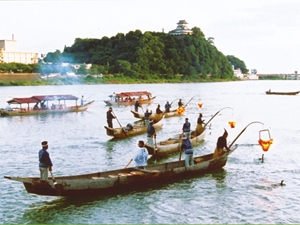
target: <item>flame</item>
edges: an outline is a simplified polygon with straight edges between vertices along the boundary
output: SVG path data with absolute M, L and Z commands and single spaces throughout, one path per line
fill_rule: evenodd
M 199 108 L 202 108 L 203 103 L 198 103 Z
M 273 139 L 268 140 L 264 140 L 260 139 L 258 142 L 262 148 L 264 152 L 268 151 L 268 150 L 270 146 L 273 142 Z
M 183 114 L 185 112 L 185 108 L 183 107 L 178 107 L 177 112 L 179 115 Z
M 228 121 L 228 125 L 229 124 L 231 128 L 235 128 L 236 122 L 234 121 Z

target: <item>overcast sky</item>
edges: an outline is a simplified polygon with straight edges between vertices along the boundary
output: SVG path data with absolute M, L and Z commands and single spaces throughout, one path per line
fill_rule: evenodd
M 114 36 L 118 33 L 126 33 L 137 30 L 145 31 L 166 32 L 175 29 L 179 20 L 187 20 L 189 28 L 197 27 L 202 30 L 206 38 L 213 37 L 215 45 L 224 55 L 232 55 L 244 61 L 249 70 L 255 68 L 260 74 L 287 73 L 300 72 L 300 0 L 168 0 L 110 0 L 76 1 L 8 1 L 0 0 L 0 40 L 11 40 L 13 34 L 18 43 L 18 51 L 24 51 L 37 52 L 45 54 L 58 50 L 63 51 L 64 46 L 71 46 L 76 38 L 98 38 Z

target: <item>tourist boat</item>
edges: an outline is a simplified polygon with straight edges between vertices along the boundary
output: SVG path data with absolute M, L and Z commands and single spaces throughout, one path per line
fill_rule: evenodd
M 212 158 L 213 154 L 208 154 L 197 157 L 194 158 L 195 165 L 185 167 L 185 161 L 180 159 L 178 161 L 156 164 L 147 165 L 144 169 L 137 169 L 136 167 L 132 167 L 114 170 L 79 175 L 55 177 L 49 178 L 49 181 L 42 181 L 37 177 L 18 177 L 4 176 L 4 178 L 16 181 L 22 182 L 28 193 L 51 196 L 65 196 L 76 197 L 96 195 L 99 196 L 103 196 L 122 193 L 132 191 L 146 190 L 148 188 L 153 188 L 162 185 L 175 182 L 180 180 L 198 176 L 205 173 L 219 169 L 225 166 L 229 155 L 236 149 L 236 145 L 231 151 L 227 152 L 220 156 Z
M 43 95 L 39 96 L 35 96 L 24 98 L 14 98 L 6 102 L 11 105 L 13 105 L 10 110 L 2 109 L 0 111 L 0 116 L 16 116 L 31 115 L 44 114 L 53 113 L 76 112 L 81 112 L 87 110 L 88 108 L 94 101 L 87 102 L 82 106 L 79 104 L 77 104 L 78 97 L 71 95 Z M 74 105 L 70 106 L 67 106 L 66 101 L 74 101 Z
M 148 151 L 149 155 L 153 155 L 156 159 L 160 157 L 165 157 L 171 154 L 179 153 L 181 150 L 181 134 L 179 134 L 173 138 L 170 138 L 166 140 L 155 143 L 154 147 L 148 145 L 144 145 Z M 193 147 L 197 146 L 198 145 L 204 140 L 205 134 L 205 129 L 206 128 L 201 125 L 197 124 L 197 126 L 195 130 L 191 132 L 191 136 L 190 140 Z
M 270 91 L 266 91 L 266 94 L 271 95 L 296 95 L 300 93 L 300 91 L 292 92 L 273 92 L 269 90 Z
M 164 118 L 166 118 L 178 116 L 183 116 L 185 114 L 185 110 L 182 112 L 178 112 L 178 110 L 176 109 L 174 110 L 169 111 L 171 112 L 167 112 L 163 111 Z M 133 110 L 130 110 L 132 114 L 133 114 L 135 118 L 143 119 L 145 118 L 144 113 L 140 113 Z M 149 119 L 153 120 L 154 119 L 159 115 L 156 113 L 154 113 L 150 115 Z
M 140 134 L 146 133 L 147 131 L 147 127 L 144 120 L 141 120 L 134 123 L 134 124 L 130 126 L 131 129 L 130 130 L 128 125 L 126 127 L 112 128 L 105 126 L 104 126 L 106 130 L 108 136 L 111 136 L 115 138 L 125 138 L 133 136 Z M 163 124 L 163 118 L 165 117 L 161 116 L 159 120 L 153 120 L 154 122 L 153 127 L 154 125 L 155 130 L 158 130 L 162 128 Z
M 146 91 L 138 91 L 136 92 L 123 92 L 115 94 L 108 96 L 111 98 L 108 100 L 104 100 L 104 101 L 108 106 L 121 105 L 134 105 L 137 99 L 139 102 L 139 104 L 151 104 L 155 98 L 155 95 L 153 98 L 151 93 Z

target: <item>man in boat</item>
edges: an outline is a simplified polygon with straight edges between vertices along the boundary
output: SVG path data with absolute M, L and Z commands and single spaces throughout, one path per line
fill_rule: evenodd
M 197 120 L 197 126 L 195 132 L 196 130 L 196 136 L 201 134 L 203 132 L 204 128 L 203 129 L 203 124 L 205 124 L 203 119 L 202 118 L 202 113 L 199 113 L 199 116 Z
M 149 118 L 152 113 L 152 109 L 149 113 L 149 111 L 147 108 L 146 111 L 144 114 L 145 120 L 144 118 L 145 122 L 145 125 L 148 126 L 149 124 Z
M 223 135 L 218 138 L 215 151 L 214 150 L 213 158 L 214 158 L 218 157 L 222 155 L 227 151 L 229 152 L 230 150 L 227 145 L 227 141 L 228 133 L 225 128 L 224 131 Z M 224 149 L 225 147 L 225 151 Z
M 8 104 L 5 109 L 7 111 L 12 111 L 12 109 L 10 105 L 11 104 Z
M 188 122 L 188 117 L 187 119 L 186 117 L 185 122 L 183 125 L 182 130 L 185 135 L 188 139 L 190 139 L 191 125 L 189 121 Z
M 42 180 L 48 180 L 48 169 L 51 173 L 52 170 L 52 167 L 53 165 L 51 161 L 49 153 L 47 152 L 48 146 L 48 142 L 46 141 L 44 141 L 40 144 L 42 144 L 42 148 L 39 152 L 39 160 L 40 178 Z
M 115 117 L 112 112 L 112 107 L 109 107 L 109 110 L 107 112 L 107 121 L 108 127 L 113 128 L 113 125 L 112 120 L 116 118 Z
M 167 103 L 165 105 L 165 112 L 170 112 L 171 105 L 170 104 L 168 100 Z
M 159 103 L 156 109 L 156 114 L 162 114 L 163 113 L 161 109 L 160 110 L 160 105 Z
M 154 147 L 154 143 L 153 138 L 156 138 L 156 133 L 155 129 L 153 125 L 154 122 L 152 121 L 150 121 L 148 126 L 147 129 L 147 145 L 151 146 L 149 147 Z
M 144 141 L 140 140 L 138 143 L 138 147 L 140 147 L 135 152 L 133 158 L 130 160 L 135 162 L 135 166 L 140 169 L 145 169 L 143 168 L 147 165 L 148 153 L 147 149 L 144 146 Z
M 183 150 L 185 154 L 185 166 L 187 167 L 193 165 L 194 165 L 194 163 L 193 150 L 192 145 L 189 139 L 186 135 L 184 135 L 183 133 L 182 138 L 181 150 Z
M 84 96 L 82 94 L 81 102 L 81 106 L 85 105 L 84 104 Z
M 135 103 L 134 108 L 135 106 L 135 111 L 138 112 L 138 107 L 141 107 L 141 105 L 140 105 L 138 100 L 136 100 Z
M 183 104 L 182 99 L 179 99 L 178 103 L 178 107 L 183 107 Z

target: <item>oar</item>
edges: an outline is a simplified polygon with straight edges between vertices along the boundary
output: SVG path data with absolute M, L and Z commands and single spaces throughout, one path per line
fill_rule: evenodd
M 128 137 L 121 124 L 118 119 L 114 113 L 115 112 L 112 112 L 120 126 L 126 137 Z
M 170 107 L 172 105 L 174 101 L 178 100 L 180 98 L 178 98 L 174 100 L 170 103 Z
M 179 161 L 181 161 L 182 152 L 180 147 L 182 142 L 182 137 L 183 133 L 179 135 L 179 139 L 178 148 L 180 152 Z
M 221 109 L 213 115 L 209 121 L 204 125 L 204 129 L 209 123 L 210 122 L 211 122 L 214 117 L 221 111 L 224 109 L 228 108 L 233 109 L 230 107 L 225 107 Z
M 233 141 L 228 148 L 230 149 L 236 141 L 246 129 L 246 128 L 252 124 L 257 123 L 259 123 L 263 125 L 264 124 L 258 121 L 254 121 L 254 122 L 249 123 L 238 135 Z
M 131 159 L 125 167 L 125 170 L 127 168 L 132 161 L 134 159 Z

